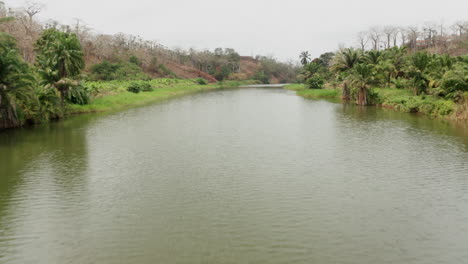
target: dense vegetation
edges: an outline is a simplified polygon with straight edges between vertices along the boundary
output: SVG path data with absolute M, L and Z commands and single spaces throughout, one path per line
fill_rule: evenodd
M 17 10 L 8 8 L 0 1 L 0 129 L 20 126 L 29 123 L 39 123 L 61 118 L 68 114 L 83 112 L 108 110 L 131 105 L 136 105 L 184 93 L 235 85 L 240 81 L 251 83 L 247 79 L 256 79 L 267 84 L 273 78 L 284 80 L 291 80 L 295 78 L 297 69 L 290 64 L 281 63 L 272 58 L 263 57 L 249 58 L 255 62 L 256 67 L 250 76 L 240 71 L 241 65 L 241 57 L 235 50 L 218 48 L 213 51 L 179 50 L 172 50 L 156 43 L 142 40 L 136 37 L 119 34 L 114 36 L 96 35 L 78 23 L 73 27 L 52 23 L 44 26 L 36 22 L 34 18 L 41 10 L 42 5 L 29 1 L 26 7 Z M 210 84 L 218 81 L 224 82 L 216 84 Z
M 360 105 L 368 105 L 379 104 L 392 107 L 402 111 L 411 112 L 419 112 L 434 116 L 446 116 L 452 114 L 457 115 L 457 119 L 467 120 L 468 86 L 468 55 L 451 56 L 448 48 L 442 53 L 436 53 L 435 49 L 442 45 L 435 40 L 439 39 L 432 30 L 431 35 L 421 39 L 411 40 L 399 46 L 388 41 L 383 42 L 384 49 L 379 49 L 380 45 L 372 45 L 371 49 L 366 50 L 364 45 L 360 48 L 343 48 L 336 53 L 326 53 L 318 58 L 311 60 L 309 52 L 302 52 L 299 59 L 304 69 L 299 77 L 304 84 L 302 87 L 312 90 L 298 92 L 303 96 L 312 98 L 323 97 L 335 97 L 340 93 L 343 100 L 350 101 Z M 457 27 L 457 31 L 452 35 L 451 43 L 457 46 L 452 49 L 458 52 L 468 46 L 468 26 L 464 28 Z M 290 86 L 290 89 L 301 90 L 301 86 Z M 322 89 L 325 88 L 330 91 L 316 91 L 311 89 Z M 431 44 L 415 46 L 422 42 Z
M 206 50 L 201 51 L 193 49 L 186 50 L 178 49 L 170 49 L 157 42 L 145 40 L 137 36 L 123 34 L 107 35 L 93 33 L 80 19 L 73 26 L 59 25 L 56 21 L 45 26 L 36 22 L 35 18 L 41 11 L 43 6 L 37 3 L 28 1 L 23 8 L 14 9 L 5 7 L 0 1 L 0 19 L 8 19 L 8 23 L 0 24 L 0 30 L 13 36 L 17 41 L 18 52 L 24 61 L 31 64 L 35 63 L 37 52 L 34 47 L 34 43 L 38 40 L 45 28 L 56 28 L 64 32 L 74 33 L 80 42 L 86 65 L 87 80 L 133 80 L 155 78 L 203 78 L 211 82 L 227 80 L 245 80 L 254 78 L 263 74 L 267 76 L 261 80 L 266 82 L 285 80 L 291 82 L 295 80 L 297 68 L 293 64 L 280 62 L 273 58 L 259 56 L 255 58 L 249 57 L 242 57 L 232 48 L 218 48 L 212 51 Z M 252 59 L 259 65 L 251 72 L 246 70 L 242 65 L 244 59 Z

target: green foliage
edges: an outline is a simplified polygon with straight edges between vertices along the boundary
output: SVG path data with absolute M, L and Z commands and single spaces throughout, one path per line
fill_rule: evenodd
M 97 80 L 111 80 L 115 78 L 116 78 L 115 73 L 120 66 L 119 64 L 114 64 L 107 61 L 103 61 L 102 63 L 95 64 L 90 68 L 91 72 L 93 75 L 92 79 Z
M 416 96 L 426 91 L 429 84 L 428 70 L 431 60 L 431 56 L 426 52 L 417 52 L 409 57 L 408 64 L 406 69 L 407 75 L 410 78 L 412 87 Z
M 71 87 L 67 94 L 67 101 L 73 104 L 85 105 L 90 103 L 90 95 L 88 91 L 84 86 L 80 85 L 73 85 L 75 86 L 71 86 Z
M 45 86 L 39 86 L 36 90 L 36 95 L 40 103 L 40 108 L 37 112 L 34 118 L 34 122 L 38 122 L 37 123 L 60 118 L 63 116 L 63 110 L 61 106 L 61 99 L 57 89 L 49 85 Z
M 163 74 L 168 77 L 174 78 L 178 78 L 178 76 L 172 71 L 166 67 L 162 64 L 160 64 L 158 68 L 160 69 L 157 71 Z
M 138 81 L 140 82 L 133 82 L 128 85 L 127 90 L 128 91 L 133 93 L 146 92 L 150 92 L 155 90 L 149 82 L 142 81 Z
M 306 80 L 306 84 L 307 88 L 312 89 L 322 89 L 324 84 L 324 80 L 320 75 L 316 74 L 315 74 Z
M 27 64 L 23 62 L 18 53 L 15 41 L 10 35 L 4 33 L 0 33 L 0 128 L 6 128 L 20 125 L 22 121 L 17 110 L 18 103 L 27 101 L 33 93 L 32 88 L 35 80 Z
M 468 90 L 468 63 L 456 63 L 452 70 L 448 71 L 442 76 L 441 80 L 441 84 L 439 89 L 437 89 L 438 95 L 444 97 L 457 100 L 457 101 L 461 99 L 461 95 Z
M 208 83 L 209 82 L 205 79 L 201 78 L 197 78 L 196 80 L 195 78 L 195 82 L 200 85 L 207 85 Z
M 306 89 L 304 90 L 298 90 L 297 94 L 303 97 L 311 99 L 337 99 L 338 97 L 338 91 L 333 89 Z
M 111 63 L 107 61 L 97 64 L 93 65 L 90 69 L 92 73 L 90 79 L 93 80 L 147 80 L 151 78 L 144 73 L 141 67 L 134 63 L 122 61 L 115 63 Z
M 140 65 L 142 64 L 139 58 L 133 55 L 134 56 L 130 56 L 129 61 L 129 62 L 134 64 L 138 66 L 142 66 Z
M 427 115 L 436 117 L 441 116 L 446 116 L 454 112 L 455 108 L 455 104 L 453 101 L 441 99 L 431 96 L 420 96 L 400 95 L 398 96 L 393 96 L 384 98 L 383 104 L 394 106 L 393 107 L 397 110 L 405 112 L 416 113 L 423 113 Z
M 269 77 L 264 71 L 260 71 L 256 73 L 253 77 L 254 80 L 258 80 L 259 81 L 263 84 L 269 84 Z
M 212 74 L 217 80 L 221 81 L 227 79 L 228 76 L 233 72 L 229 65 L 222 65 L 221 67 L 217 67 L 212 73 Z
M 142 86 L 141 88 L 140 84 L 136 83 L 132 83 L 129 87 L 128 85 L 127 91 L 134 93 L 138 93 L 142 91 Z
M 337 53 L 334 59 L 333 63 L 331 67 L 331 70 L 338 73 L 341 72 L 346 72 L 352 69 L 356 64 L 360 63 L 362 59 L 362 55 L 361 51 L 353 49 L 353 48 L 342 49 L 339 53 Z
M 38 69 L 45 83 L 52 84 L 63 78 L 72 78 L 78 76 L 85 65 L 83 57 L 84 55 L 79 41 L 75 33 L 62 32 L 54 28 L 50 28 L 44 31 L 36 43 L 37 61 Z
M 348 81 L 353 88 L 351 91 L 351 99 L 355 100 L 357 104 L 361 105 L 365 105 L 373 103 L 372 100 L 373 99 L 372 94 L 370 87 L 374 80 L 374 66 L 371 64 L 361 63 L 357 63 L 353 68 L 348 77 Z

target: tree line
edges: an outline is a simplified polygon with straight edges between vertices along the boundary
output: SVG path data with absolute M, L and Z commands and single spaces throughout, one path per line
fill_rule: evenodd
M 89 104 L 90 94 L 94 94 L 94 88 L 86 86 L 86 81 L 103 80 L 148 80 L 154 77 L 165 77 L 178 78 L 177 74 L 171 71 L 170 66 L 174 64 L 188 66 L 197 69 L 216 81 L 239 78 L 241 67 L 241 57 L 234 49 L 220 48 L 210 51 L 171 49 L 162 45 L 155 41 L 148 41 L 136 36 L 121 33 L 114 35 L 96 34 L 79 19 L 71 26 L 52 21 L 42 24 L 36 21 L 36 16 L 42 11 L 43 5 L 33 2 L 26 2 L 24 7 L 17 9 L 8 8 L 0 0 L 0 129 L 19 126 L 25 123 L 37 123 L 60 118 L 65 114 L 67 104 Z M 272 76 L 288 81 L 296 78 L 297 68 L 290 64 L 278 62 L 274 58 L 258 56 L 255 60 L 262 68 L 252 77 L 267 84 Z M 141 86 L 130 87 L 131 92 L 152 90 Z M 194 81 L 199 84 L 207 84 L 206 80 L 200 78 Z
M 81 20 L 76 19 L 73 25 L 63 25 L 56 21 L 50 20 L 44 26 L 35 19 L 45 6 L 36 2 L 27 1 L 24 7 L 15 9 L 7 7 L 0 1 L 0 18 L 10 18 L 10 22 L 1 24 L 0 30 L 13 36 L 17 41 L 17 47 L 20 54 L 27 63 L 33 64 L 36 59 L 34 45 L 44 29 L 53 27 L 63 31 L 76 34 L 82 46 L 85 61 L 89 68 L 95 64 L 106 62 L 107 71 L 113 68 L 119 68 L 121 72 L 128 70 L 131 74 L 119 74 L 114 76 L 125 76 L 129 79 L 137 69 L 131 64 L 126 63 L 132 58 L 136 58 L 139 68 L 148 75 L 163 77 L 176 77 L 175 73 L 169 69 L 174 63 L 195 68 L 200 71 L 213 76 L 218 80 L 233 79 L 240 78 L 236 73 L 241 73 L 241 56 L 232 48 L 218 48 L 212 51 L 208 50 L 197 50 L 193 49 L 185 50 L 179 48 L 171 49 L 154 40 L 146 40 L 138 36 L 121 33 L 113 35 L 97 34 Z M 269 70 L 262 69 L 265 74 L 281 76 L 281 72 L 271 71 L 278 69 L 291 71 L 295 65 L 280 62 L 272 58 L 261 61 L 262 66 L 269 67 Z M 286 76 L 291 82 L 295 78 L 295 74 L 290 74 Z M 90 77 L 102 77 L 102 72 Z M 137 74 L 136 79 L 141 78 L 142 74 Z M 113 67 L 107 67 L 111 63 Z
M 446 28 L 441 25 L 439 31 L 434 27 L 427 26 L 418 30 L 414 27 L 403 28 L 387 27 L 381 29 L 373 28 L 369 31 L 358 33 L 358 47 L 346 48 L 342 47 L 339 51 L 326 53 L 312 60 L 310 54 L 306 51 L 302 52 L 299 57 L 303 66 L 302 71 L 298 78 L 304 82 L 308 88 L 321 89 L 326 85 L 342 90 L 342 99 L 355 102 L 360 105 L 379 104 L 379 100 L 373 88 L 390 88 L 410 90 L 414 95 L 423 100 L 427 97 L 447 99 L 457 103 L 467 102 L 468 96 L 468 22 L 458 22 L 451 27 L 453 31 L 443 30 Z

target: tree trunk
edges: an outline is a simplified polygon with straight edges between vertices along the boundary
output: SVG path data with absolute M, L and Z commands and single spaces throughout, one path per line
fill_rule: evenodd
M 350 100 L 350 90 L 348 85 L 347 82 L 344 82 L 342 97 L 343 97 L 343 100 L 348 101 Z
M 367 90 L 365 86 L 361 86 L 359 89 L 358 98 L 358 105 L 364 106 L 367 105 Z

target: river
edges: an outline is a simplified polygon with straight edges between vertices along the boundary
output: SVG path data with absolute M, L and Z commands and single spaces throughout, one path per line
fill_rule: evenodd
M 106 114 L 78 116 L 64 121 L 33 127 L 0 132 L 0 263 L 22 264 L 81 263 L 398 263 L 466 263 L 468 256 L 468 132 L 465 128 L 428 118 L 371 107 L 363 108 L 317 100 L 306 100 L 289 91 L 278 89 L 249 88 L 224 90 L 191 95 L 139 108 Z

